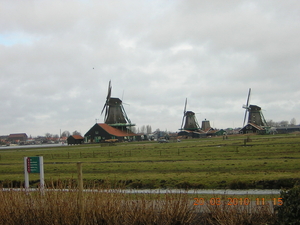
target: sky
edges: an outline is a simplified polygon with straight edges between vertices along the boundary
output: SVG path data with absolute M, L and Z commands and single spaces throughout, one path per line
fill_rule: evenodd
M 176 132 L 181 126 L 185 101 L 187 97 L 187 110 L 195 112 L 199 124 L 203 120 L 209 120 L 212 127 L 220 129 L 242 127 L 245 109 L 241 107 L 246 103 L 249 87 L 251 91 L 250 103 L 261 107 L 266 120 L 280 121 L 295 118 L 298 125 L 300 121 L 300 90 L 299 86 L 300 58 L 300 0 L 210 0 L 71 0 L 0 0 L 0 135 L 7 135 L 11 133 L 23 133 L 34 136 L 43 135 L 47 133 L 58 134 L 66 130 L 70 132 L 78 131 L 83 135 L 97 122 L 104 122 L 104 116 L 101 112 L 106 99 L 109 80 L 112 84 L 112 96 L 122 99 L 129 119 L 139 127 L 149 125 L 154 129 Z

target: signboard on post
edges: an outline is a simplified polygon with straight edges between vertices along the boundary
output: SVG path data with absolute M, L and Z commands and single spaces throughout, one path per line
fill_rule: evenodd
M 43 156 L 36 156 L 34 157 L 24 157 L 24 166 L 25 184 L 25 188 L 28 189 L 29 187 L 29 173 L 39 173 L 40 175 L 40 188 L 42 192 L 44 188 L 44 169 L 43 160 Z
M 27 172 L 30 173 L 40 173 L 40 157 L 27 157 Z

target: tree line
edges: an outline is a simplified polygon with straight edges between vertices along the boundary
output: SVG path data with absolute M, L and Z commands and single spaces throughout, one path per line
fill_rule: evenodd
M 143 134 L 150 134 L 152 133 L 152 129 L 150 125 L 143 125 L 140 127 L 131 127 L 131 131 L 134 133 Z
M 45 136 L 46 139 L 56 138 L 63 137 L 69 137 L 70 135 L 81 135 L 81 133 L 76 130 L 72 132 L 72 134 L 68 131 L 66 131 L 68 130 L 64 131 L 60 134 L 62 135 L 60 136 L 57 134 L 46 133 Z
M 286 120 L 283 120 L 279 122 L 276 122 L 272 120 L 268 120 L 267 123 L 269 126 L 274 127 L 282 127 L 293 126 L 297 125 L 296 119 L 294 118 L 293 117 L 290 121 L 290 122 Z

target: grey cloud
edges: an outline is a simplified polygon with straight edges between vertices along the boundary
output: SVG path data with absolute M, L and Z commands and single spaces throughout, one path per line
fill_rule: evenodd
M 223 128 L 242 125 L 243 113 L 242 105 L 246 100 L 248 88 L 252 88 L 251 101 L 264 109 L 265 117 L 274 121 L 296 119 L 300 111 L 298 86 L 300 25 L 297 1 L 177 1 L 112 1 L 46 1 L 42 3 L 34 1 L 1 1 L 0 36 L 12 38 L 9 44 L 0 42 L 0 64 L 1 134 L 16 132 L 26 132 L 33 135 L 48 133 L 58 133 L 59 129 L 86 132 L 96 119 L 104 121 L 100 113 L 106 97 L 108 81 L 112 79 L 112 96 L 124 97 L 125 107 L 130 119 L 139 126 L 150 124 L 155 129 L 177 131 L 181 123 L 184 101 L 187 96 L 189 109 L 200 113 L 196 115 L 199 121 L 205 118 L 212 120 L 215 127 Z

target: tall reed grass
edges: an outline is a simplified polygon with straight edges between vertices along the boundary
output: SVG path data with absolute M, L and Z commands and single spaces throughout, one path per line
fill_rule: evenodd
M 225 205 L 213 206 L 208 205 L 203 208 L 198 208 L 193 205 L 193 199 L 188 195 L 184 193 L 176 194 L 172 193 L 162 194 L 127 194 L 121 189 L 91 189 L 82 193 L 75 189 L 53 189 L 49 188 L 43 192 L 39 191 L 26 192 L 25 190 L 21 191 L 5 191 L 1 188 L 0 195 L 1 204 L 0 211 L 0 224 L 11 225 L 49 225 L 94 225 L 99 224 L 112 225 L 116 224 L 133 225 L 165 225 L 196 224 L 211 225 L 215 224 L 230 225 L 273 224 L 277 221 L 274 213 L 266 207 L 257 207 L 250 211 L 244 208 L 236 207 L 230 207 Z
M 41 224 L 46 225 L 55 224 L 63 225 L 86 224 L 181 224 L 192 224 L 195 219 L 195 213 L 193 213 L 193 206 L 187 196 L 183 194 L 174 195 L 170 194 L 164 196 L 158 195 L 154 199 L 153 196 L 139 195 L 132 196 L 121 191 L 97 190 L 93 190 L 83 193 L 83 199 L 81 200 L 78 190 L 68 191 L 64 189 L 58 190 L 45 190 L 43 193 L 39 192 L 13 191 L 0 191 L 0 199 L 2 200 L 0 210 L 0 224 L 21 224 L 26 225 Z

